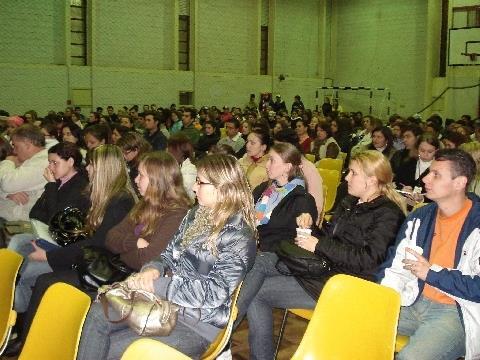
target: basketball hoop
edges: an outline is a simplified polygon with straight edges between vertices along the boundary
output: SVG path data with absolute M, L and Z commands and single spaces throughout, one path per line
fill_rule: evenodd
M 480 55 L 480 54 L 476 53 L 470 53 L 464 52 L 466 53 L 462 53 L 462 55 L 469 57 L 470 61 L 475 62 L 477 61 L 477 56 Z

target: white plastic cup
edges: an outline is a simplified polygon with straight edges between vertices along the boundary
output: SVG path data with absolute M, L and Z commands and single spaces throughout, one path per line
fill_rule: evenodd
M 305 238 L 311 235 L 312 230 L 307 228 L 300 228 L 296 227 L 297 237 L 303 237 Z
M 405 259 L 412 260 L 417 260 L 417 258 L 412 254 L 408 252 L 407 251 L 406 249 L 409 248 L 413 250 L 419 254 L 421 255 L 423 254 L 423 250 L 421 247 L 414 245 L 416 246 L 408 246 L 405 248 Z

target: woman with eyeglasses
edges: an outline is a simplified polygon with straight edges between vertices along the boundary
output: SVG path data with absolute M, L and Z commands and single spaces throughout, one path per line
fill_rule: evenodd
M 193 187 L 199 204 L 188 212 L 182 223 L 166 249 L 156 260 L 144 266 L 143 270 L 128 280 L 128 286 L 149 291 L 182 307 L 175 327 L 169 336 L 151 337 L 166 344 L 193 358 L 199 358 L 227 323 L 231 306 L 231 296 L 253 264 L 256 247 L 256 236 L 253 203 L 246 178 L 236 159 L 227 155 L 211 155 L 203 157 L 197 164 L 198 175 Z M 113 324 L 106 319 L 100 304 L 96 303 L 91 307 L 84 325 L 77 359 L 82 360 L 98 359 L 119 359 L 127 347 L 140 337 L 131 330 L 126 323 Z

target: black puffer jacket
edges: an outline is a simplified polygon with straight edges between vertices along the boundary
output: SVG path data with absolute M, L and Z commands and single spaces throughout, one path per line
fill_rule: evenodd
M 398 230 L 406 217 L 399 207 L 385 196 L 381 196 L 369 202 L 358 204 L 358 198 L 348 195 L 340 204 L 332 220 L 330 230 L 322 230 L 318 233 L 312 234 L 319 239 L 315 251 L 317 255 L 327 257 L 333 265 L 332 270 L 326 273 L 322 279 L 310 279 L 296 278 L 299 282 L 311 296 L 317 299 L 326 281 L 332 276 L 339 273 L 352 275 L 373 281 L 375 273 L 378 267 L 385 259 L 388 247 L 394 244 Z

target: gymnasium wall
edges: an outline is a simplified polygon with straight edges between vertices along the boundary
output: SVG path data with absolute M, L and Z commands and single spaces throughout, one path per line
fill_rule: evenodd
M 437 9 L 430 7 L 435 0 L 408 0 L 400 1 L 371 0 L 303 0 L 299 1 L 277 0 L 191 0 L 188 7 L 185 0 L 139 1 L 117 0 L 90 0 L 88 11 L 89 66 L 70 65 L 70 3 L 58 0 L 1 0 L 0 5 L 0 54 L 0 107 L 12 113 L 21 113 L 34 108 L 42 114 L 51 109 L 59 110 L 64 108 L 76 89 L 91 89 L 90 106 L 146 104 L 153 103 L 164 106 L 179 102 L 179 91 L 193 91 L 193 105 L 245 105 L 250 93 L 271 92 L 280 93 L 290 107 L 294 95 L 300 94 L 307 107 L 316 107 L 315 89 L 323 85 L 385 86 L 391 89 L 390 111 L 408 115 L 416 111 L 436 95 L 445 84 L 468 82 L 472 76 L 479 78 L 477 69 L 448 69 L 447 78 L 435 79 L 436 32 L 428 29 L 438 21 Z M 190 14 L 192 43 L 190 51 L 191 71 L 178 71 L 178 15 L 186 11 Z M 474 96 L 464 97 L 456 93 L 439 102 L 436 110 L 455 117 L 478 106 Z M 269 25 L 268 75 L 260 75 L 260 25 Z M 339 94 L 345 110 L 368 110 L 369 99 Z M 385 103 L 379 98 L 372 112 L 385 117 Z M 285 80 L 278 80 L 281 73 Z

